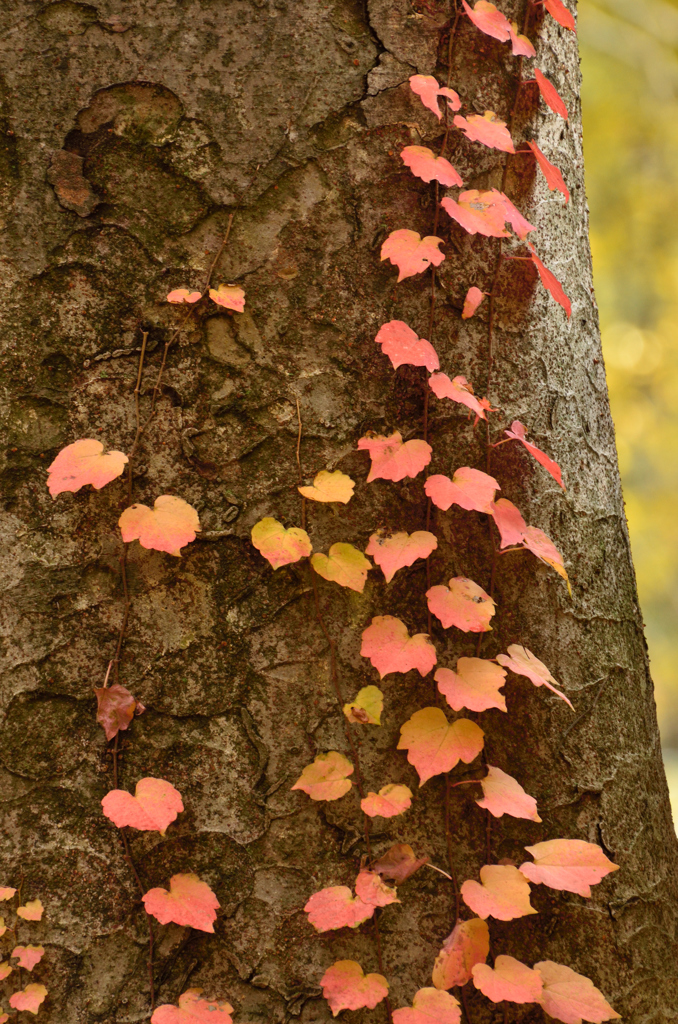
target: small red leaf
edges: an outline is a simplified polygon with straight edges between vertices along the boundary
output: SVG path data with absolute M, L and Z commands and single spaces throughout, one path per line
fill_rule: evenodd
M 484 472 L 468 467 L 462 467 L 455 471 L 452 481 L 442 474 L 431 475 L 426 481 L 424 488 L 426 494 L 437 507 L 445 511 L 455 504 L 468 511 L 475 511 L 491 514 L 493 498 L 500 485 L 495 479 Z
M 477 141 L 490 148 L 494 148 L 509 153 L 515 153 L 514 146 L 505 122 L 501 121 L 493 111 L 487 111 L 482 115 L 469 115 L 468 119 L 459 115 L 455 116 L 454 123 L 466 136 L 471 141 Z
M 500 547 L 503 548 L 523 543 L 527 526 L 521 514 L 514 504 L 507 499 L 501 498 L 492 504 L 491 514 L 500 533 Z
M 445 373 L 434 373 L 429 379 L 429 384 L 437 398 L 447 398 L 464 405 L 475 413 L 475 423 L 480 419 L 486 420 L 486 411 L 498 411 L 492 408 L 487 398 L 479 399 L 474 395 L 472 387 L 463 376 L 457 376 L 451 381 Z
M 522 56 L 532 58 L 536 57 L 536 51 L 530 40 L 524 34 L 519 34 L 516 22 L 510 22 L 510 35 L 513 55 Z
M 198 301 L 201 297 L 201 291 L 192 291 L 192 292 L 185 288 L 180 288 L 174 290 L 167 294 L 166 301 L 179 304 L 184 303 L 192 304 Z
M 142 831 L 156 831 L 163 835 L 168 827 L 184 809 L 181 794 L 166 780 L 149 777 L 142 779 L 137 783 L 134 796 L 123 790 L 111 790 L 101 801 L 104 814 L 119 828 L 130 826 Z
M 6 886 L 0 886 L 0 901 L 5 901 L 11 899 L 16 893 L 18 889 Z
M 404 163 L 412 172 L 416 176 L 426 182 L 436 180 L 446 187 L 464 185 L 461 177 L 454 167 L 444 157 L 435 155 L 430 149 L 420 146 L 409 146 L 402 150 L 400 156 Z
M 438 357 L 431 343 L 424 339 L 419 339 L 418 335 L 403 321 L 393 320 L 381 326 L 374 341 L 382 346 L 382 352 L 389 357 L 395 369 L 402 365 L 425 366 L 430 372 L 439 368 L 439 362 Z
M 507 196 L 502 193 L 498 193 L 503 203 L 506 221 L 510 223 L 517 236 L 523 241 L 529 232 L 537 229 L 524 217 Z
M 373 870 L 363 869 L 358 874 L 355 884 L 356 895 L 365 903 L 373 907 L 382 907 L 399 902 L 395 889 L 386 885 L 379 874 Z
M 321 980 L 323 994 L 331 1009 L 334 1017 L 344 1009 L 354 1010 L 365 1007 L 373 1009 L 388 995 L 389 985 L 384 977 L 376 973 L 365 975 L 359 963 L 351 960 L 342 960 L 336 962 L 326 971 Z
M 423 104 L 436 115 L 440 121 L 441 113 L 438 101 L 439 96 L 446 98 L 449 106 L 452 110 L 460 110 L 461 102 L 457 93 L 453 90 L 446 87 L 441 87 L 438 82 L 433 76 L 423 75 L 415 75 L 410 77 L 409 81 L 412 91 L 419 96 Z
M 108 741 L 112 740 L 120 730 L 126 730 L 133 718 L 137 702 L 131 693 L 123 685 L 113 683 L 110 687 L 94 688 L 98 704 L 96 720 L 103 728 Z
M 569 201 L 570 195 L 561 173 L 557 167 L 548 161 L 537 145 L 533 141 L 528 141 L 527 144 L 531 149 L 542 172 L 550 190 L 559 190 L 564 196 L 567 203 Z
M 473 286 L 468 289 L 464 302 L 462 314 L 462 319 L 467 319 L 473 316 L 482 302 L 485 294 L 478 288 Z M 485 418 L 483 414 L 481 418 Z
M 576 32 L 575 20 L 572 14 L 565 6 L 561 0 L 544 0 L 544 5 L 546 9 L 556 21 L 564 27 Z
M 380 858 L 372 864 L 372 869 L 384 877 L 394 880 L 397 884 L 401 884 L 414 874 L 420 868 L 429 862 L 429 857 L 416 858 L 412 847 L 404 843 L 396 843 Z
M 449 587 L 440 585 L 430 588 L 426 593 L 429 610 L 440 620 L 444 628 L 455 626 L 466 632 L 483 632 L 492 630 L 489 622 L 495 612 L 495 601 L 473 581 L 463 577 L 449 579 Z
M 459 921 L 450 935 L 446 938 L 434 964 L 432 979 L 434 986 L 439 989 L 449 989 L 455 986 L 464 986 L 471 978 L 474 965 L 485 962 L 489 953 L 490 942 L 488 926 L 484 920 L 476 917 L 466 921 Z
M 42 945 L 32 945 L 24 946 L 18 945 L 12 950 L 11 957 L 19 959 L 19 966 L 31 971 L 41 959 L 46 951 Z
M 539 69 L 535 68 L 534 72 L 536 81 L 543 99 L 550 108 L 557 114 L 567 121 L 568 118 L 568 112 L 564 102 L 555 88 Z
M 216 911 L 220 905 L 215 895 L 207 884 L 199 879 L 194 873 L 172 875 L 169 891 L 159 887 L 151 889 L 142 897 L 147 913 L 153 916 L 162 924 L 174 923 L 210 933 L 214 932 L 213 923 L 216 918 Z
M 531 259 L 537 268 L 542 284 L 550 293 L 556 302 L 562 306 L 569 318 L 571 315 L 571 303 L 562 286 L 555 276 L 542 262 L 537 256 L 532 245 L 528 243 L 531 250 Z
M 29 901 L 24 905 L 17 908 L 17 915 L 24 920 L 33 921 L 41 921 L 44 912 L 44 908 L 40 899 L 34 899 L 36 900 Z
M 369 792 L 366 797 L 361 800 L 361 810 L 370 817 L 377 817 L 390 818 L 402 814 L 411 806 L 412 793 L 408 786 L 394 784 L 388 784 L 380 789 L 379 793 Z
M 370 625 L 362 633 L 361 656 L 368 658 L 383 679 L 385 675 L 395 672 L 402 673 L 417 669 L 422 677 L 428 674 L 436 664 L 437 658 L 436 651 L 427 634 L 417 634 L 410 636 L 406 625 L 395 616 L 374 616 Z
M 462 0 L 464 9 L 472 22 L 484 33 L 502 42 L 508 41 L 510 37 L 510 23 L 504 14 L 499 11 L 495 5 L 484 0 L 479 0 L 471 10 L 466 0 Z
M 293 563 L 311 554 L 312 550 L 311 542 L 306 531 L 296 527 L 286 528 L 272 517 L 266 517 L 255 524 L 251 532 L 252 545 L 268 560 L 274 570 L 282 566 Z
M 209 296 L 216 304 L 225 308 L 242 313 L 244 312 L 245 298 L 245 293 L 242 288 L 235 286 L 222 284 L 216 289 L 209 288 Z
M 403 442 L 399 431 L 387 437 L 378 435 L 369 434 L 359 439 L 357 449 L 370 451 L 371 467 L 367 480 L 368 483 L 376 479 L 383 479 L 397 482 L 406 477 L 414 478 L 430 463 L 432 450 L 431 446 L 423 440 L 413 439 Z
M 330 547 L 328 554 L 316 553 L 311 556 L 311 565 L 316 573 L 326 580 L 335 582 L 339 585 L 353 590 L 359 593 L 363 592 L 367 577 L 367 572 L 373 567 L 369 560 L 351 544 L 339 542 Z
M 203 989 L 196 988 L 185 991 L 179 998 L 177 1007 L 170 1004 L 164 1004 L 156 1008 L 151 1017 L 151 1024 L 232 1024 L 232 1017 L 233 1007 L 227 1002 L 208 1001 L 200 998 Z
M 505 435 L 520 442 L 531 455 L 544 467 L 564 491 L 565 489 L 562 479 L 562 474 L 559 465 L 533 444 L 526 439 L 526 429 L 520 421 L 516 420 L 511 424 L 511 428 L 504 431 Z
M 445 259 L 445 255 L 439 251 L 438 247 L 444 241 L 436 236 L 426 236 L 422 238 L 417 232 L 407 229 L 398 229 L 390 234 L 381 247 L 381 260 L 387 259 L 394 265 L 398 267 L 399 273 L 398 282 L 425 271 L 432 264 L 437 267 Z
M 21 991 L 14 992 L 9 998 L 9 1005 L 14 1009 L 20 1011 L 27 1011 L 33 1014 L 37 1014 L 40 1007 L 47 995 L 47 990 L 43 984 L 30 984 Z

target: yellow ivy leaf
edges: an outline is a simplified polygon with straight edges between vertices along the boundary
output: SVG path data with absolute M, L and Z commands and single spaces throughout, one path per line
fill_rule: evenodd
M 316 475 L 312 486 L 302 486 L 298 487 L 299 492 L 308 499 L 320 502 L 335 502 L 348 503 L 353 495 L 355 483 L 349 476 L 338 470 L 331 472 L 323 470 Z
M 372 567 L 371 562 L 351 544 L 339 542 L 331 546 L 328 555 L 317 553 L 311 559 L 312 568 L 326 580 L 337 582 L 340 585 L 362 593 L 366 580 L 367 573 Z
M 376 685 L 370 685 L 361 689 L 352 703 L 345 704 L 343 710 L 348 720 L 354 723 L 381 725 L 381 713 L 383 709 L 383 693 Z

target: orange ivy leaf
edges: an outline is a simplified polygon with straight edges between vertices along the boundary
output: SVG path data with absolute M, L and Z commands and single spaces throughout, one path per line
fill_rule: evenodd
M 574 18 L 570 11 L 565 6 L 561 0 L 544 0 L 544 5 L 546 9 L 556 21 L 564 27 L 576 32 L 576 27 Z
M 316 755 L 314 762 L 304 768 L 300 777 L 292 787 L 292 790 L 302 790 L 314 801 L 325 800 L 329 801 L 338 799 L 345 795 L 351 788 L 351 783 L 347 778 L 354 772 L 354 767 L 342 753 L 334 751 Z
M 598 845 L 578 840 L 555 839 L 524 848 L 534 857 L 534 862 L 526 862 L 518 868 L 526 878 L 537 884 L 544 884 L 553 889 L 576 893 L 587 898 L 591 896 L 590 886 L 597 884 L 608 874 L 618 870 L 619 866 L 610 861 Z
M 566 581 L 570 594 L 571 590 L 562 555 L 544 532 L 536 527 L 528 527 L 517 508 L 509 501 L 504 498 L 492 503 L 491 513 L 499 530 L 501 538 L 500 547 L 504 548 L 515 544 L 519 544 L 529 550 L 539 559 L 552 567 Z
M 484 963 L 489 955 L 489 930 L 485 921 L 477 917 L 458 922 L 450 935 L 446 938 L 434 964 L 432 979 L 434 986 L 439 989 L 449 989 L 457 985 L 463 986 L 471 979 L 473 967 L 477 964 Z
M 533 140 L 526 143 L 531 149 L 551 191 L 558 190 L 564 195 L 566 203 L 569 201 L 570 194 L 559 169 L 548 160 Z
M 25 905 L 21 906 L 17 909 L 17 916 L 25 920 L 32 921 L 41 921 L 44 911 L 44 907 L 39 898 L 32 901 L 28 901 Z
M 476 800 L 478 806 L 488 810 L 494 817 L 500 818 L 505 814 L 518 818 L 523 818 L 537 822 L 541 822 L 537 809 L 537 803 L 535 799 L 525 792 L 516 779 L 505 773 L 500 769 L 488 765 L 488 774 L 480 781 L 483 789 L 483 798 Z
M 448 510 L 453 503 L 466 510 L 483 512 L 491 515 L 495 492 L 500 489 L 497 481 L 486 473 L 469 467 L 462 467 L 456 470 L 452 480 L 441 474 L 432 475 L 426 480 L 424 488 L 426 494 L 436 506 L 444 511 Z
M 12 950 L 11 957 L 19 959 L 19 966 L 31 971 L 41 959 L 46 951 L 42 945 L 30 945 L 26 946 L 18 945 Z
M 505 1000 L 521 1004 L 538 1002 L 542 992 L 543 980 L 539 973 L 510 956 L 498 955 L 493 968 L 486 964 L 478 964 L 472 969 L 474 986 L 495 1003 Z
M 158 887 L 150 890 L 142 897 L 147 913 L 153 916 L 162 924 L 174 923 L 210 933 L 214 932 L 213 923 L 216 918 L 216 911 L 220 905 L 215 895 L 207 884 L 192 873 L 174 875 L 170 880 L 170 890 Z
M 385 538 L 381 533 L 371 534 L 366 552 L 382 570 L 386 583 L 390 582 L 397 571 L 401 568 L 412 565 L 419 558 L 426 559 L 438 545 L 436 536 L 428 531 L 416 531 L 410 535 L 402 531 Z
M 480 632 L 491 631 L 490 620 L 495 613 L 495 602 L 485 591 L 474 582 L 464 577 L 457 577 L 449 580 L 449 587 L 438 585 L 429 589 L 426 594 L 429 609 L 441 622 L 445 629 L 453 625 L 467 632 Z
M 222 284 L 216 289 L 209 288 L 209 296 L 216 304 L 225 308 L 239 312 L 243 312 L 245 303 L 245 293 L 242 288 L 235 286 Z
M 500 865 L 485 865 L 480 870 L 481 883 L 474 880 L 466 880 L 461 887 L 461 896 L 465 903 L 475 914 L 484 919 L 491 916 L 499 920 L 506 921 L 537 913 L 530 903 L 530 888 L 525 878 L 516 867 Z
M 532 245 L 528 241 L 528 245 L 531 250 L 531 254 L 530 258 L 537 268 L 542 284 L 550 293 L 555 301 L 559 303 L 565 311 L 569 319 L 571 315 L 571 304 L 570 300 L 564 291 L 561 284 L 555 276 L 542 262 L 536 254 Z
M 475 286 L 473 286 L 468 289 L 464 302 L 461 317 L 465 319 L 471 318 L 475 313 L 483 300 L 485 293 Z M 483 413 L 482 418 L 486 418 Z M 459 381 L 459 378 L 454 379 Z
M 442 97 L 446 99 L 450 110 L 460 110 L 461 102 L 457 93 L 448 87 L 441 87 L 438 82 L 433 76 L 421 75 L 414 75 L 409 78 L 410 87 L 415 94 L 419 96 L 423 104 L 436 115 L 440 121 L 441 113 L 437 97 Z
M 550 673 L 549 669 L 526 648 L 520 645 L 515 644 L 508 646 L 508 654 L 498 654 L 495 659 L 498 663 L 516 674 L 526 677 L 537 687 L 544 685 L 568 704 L 572 708 L 571 702 L 558 688 L 559 684 Z
M 395 903 L 399 903 L 395 889 L 386 885 L 379 874 L 373 870 L 363 869 L 358 874 L 355 884 L 356 895 L 365 903 L 373 907 L 383 907 Z
M 26 986 L 23 990 L 15 992 L 9 997 L 9 1005 L 14 1009 L 20 1011 L 27 1011 L 33 1014 L 37 1014 L 47 995 L 47 990 L 44 985 L 32 983 Z
M 359 896 L 355 896 L 347 886 L 332 886 L 315 893 L 307 901 L 304 910 L 308 916 L 309 923 L 320 933 L 345 927 L 356 928 L 362 923 L 372 917 L 374 913 L 375 906 L 364 902 Z
M 368 658 L 379 673 L 381 678 L 393 672 L 402 673 L 417 669 L 422 677 L 428 674 L 436 664 L 437 658 L 436 651 L 427 634 L 416 634 L 410 637 L 407 627 L 398 617 L 388 615 L 374 617 L 371 623 L 362 633 L 361 656 Z
M 134 504 L 123 511 L 119 521 L 123 542 L 128 543 L 137 539 L 142 547 L 165 552 L 177 557 L 181 555 L 181 548 L 195 539 L 196 535 L 201 529 L 197 511 L 183 499 L 173 495 L 161 495 L 155 500 L 153 510 L 142 504 Z
M 535 49 L 529 38 L 524 35 L 519 33 L 517 23 L 512 21 L 510 24 L 510 35 L 512 47 L 512 55 L 523 56 L 533 59 L 536 55 Z
M 575 972 L 568 967 L 549 961 L 535 963 L 534 969 L 539 972 L 543 980 L 543 989 L 539 1002 L 548 1015 L 567 1024 L 580 1024 L 584 1020 L 597 1024 L 614 1019 L 621 1019 L 619 1014 L 614 1011 L 601 993 L 588 978 Z
M 5 901 L 11 899 L 16 893 L 18 889 L 10 887 L 4 886 L 0 886 L 0 901 Z
M 484 0 L 478 0 L 473 9 L 467 4 L 466 0 L 462 0 L 466 13 L 475 26 L 484 33 L 502 42 L 508 41 L 510 37 L 510 23 L 504 14 L 499 11 L 495 5 Z
M 509 153 L 515 153 L 514 146 L 505 122 L 501 121 L 493 111 L 487 111 L 482 115 L 469 115 L 468 119 L 460 115 L 454 116 L 454 123 L 465 135 L 471 141 L 477 141 L 490 148 L 494 148 Z
M 380 789 L 378 793 L 370 792 L 361 801 L 361 807 L 364 813 L 370 817 L 377 817 L 389 818 L 403 814 L 411 805 L 412 793 L 408 786 L 396 784 L 388 784 Z
M 355 483 L 349 476 L 338 470 L 331 472 L 322 469 L 315 477 L 312 486 L 299 486 L 298 491 L 306 498 L 310 500 L 327 503 L 336 502 L 347 504 L 353 496 Z
M 374 973 L 365 975 L 359 963 L 352 960 L 341 960 L 334 963 L 324 974 L 320 983 L 325 997 L 335 1018 L 343 1009 L 355 1010 L 366 1007 L 373 1009 L 388 995 L 389 985 L 382 975 Z
M 381 713 L 383 709 L 383 693 L 379 688 L 373 685 L 361 688 L 353 702 L 344 705 L 343 710 L 348 720 L 357 724 L 364 724 L 381 725 Z
M 413 439 L 403 442 L 401 432 L 396 432 L 388 437 L 369 433 L 358 441 L 358 449 L 370 451 L 371 469 L 366 482 L 371 482 L 376 479 L 383 479 L 397 482 L 406 477 L 414 478 L 430 463 L 432 448 L 427 442 L 419 439 Z
M 548 106 L 557 114 L 567 121 L 568 118 L 568 112 L 564 102 L 555 88 L 539 69 L 535 68 L 535 79 L 537 83 L 542 97 Z
M 444 157 L 435 155 L 432 150 L 422 146 L 409 146 L 402 150 L 400 156 L 403 162 L 412 172 L 416 176 L 426 182 L 436 180 L 446 187 L 463 185 L 462 178 L 453 166 Z
M 426 236 L 422 238 L 417 232 L 409 229 L 399 229 L 392 232 L 383 243 L 380 256 L 382 261 L 387 258 L 393 265 L 398 266 L 399 273 L 398 282 L 424 271 L 432 264 L 437 267 L 445 259 L 445 255 L 439 251 L 438 247 L 444 241 L 436 236 Z
M 422 858 L 416 858 L 412 847 L 404 843 L 396 843 L 380 858 L 372 864 L 372 869 L 384 877 L 394 880 L 397 884 L 401 884 L 414 874 L 421 867 L 428 863 L 430 858 L 426 856 Z
M 493 708 L 506 712 L 505 696 L 499 692 L 505 681 L 506 672 L 491 661 L 475 657 L 460 657 L 457 662 L 456 671 L 446 668 L 438 668 L 434 677 L 438 685 L 438 689 L 445 697 L 449 705 L 456 711 L 466 708 L 471 711 L 480 712 Z
M 232 1024 L 232 1017 L 233 1007 L 227 1002 L 208 1001 L 200 998 L 202 991 L 201 987 L 188 990 L 179 996 L 178 1007 L 170 1004 L 164 1004 L 156 1008 L 151 1017 L 151 1024 Z
M 434 707 L 428 707 L 415 712 L 401 728 L 397 750 L 406 749 L 408 762 L 414 766 L 419 776 L 420 786 L 433 776 L 450 771 L 460 760 L 469 765 L 478 755 L 484 746 L 484 732 L 474 722 L 463 718 L 450 723 L 441 709 Z
M 340 542 L 332 545 L 327 555 L 320 553 L 313 554 L 311 558 L 311 564 L 315 572 L 323 578 L 360 593 L 363 592 L 368 572 L 373 566 L 367 558 L 351 544 Z
M 538 528 L 530 526 L 526 530 L 523 543 L 525 547 L 541 560 L 552 567 L 567 583 L 569 592 L 571 593 L 568 575 L 564 566 L 563 556 L 544 532 Z
M 126 730 L 133 718 L 137 703 L 133 695 L 123 686 L 119 684 L 113 684 L 108 687 L 94 688 L 94 692 L 97 698 L 97 709 L 96 720 L 103 728 L 108 741 L 112 740 L 120 730 Z
M 481 192 L 475 188 L 461 193 L 457 202 L 451 197 L 442 198 L 441 205 L 452 218 L 456 221 L 470 234 L 480 234 L 487 237 L 511 237 L 505 229 L 505 207 L 500 195 L 496 190 Z M 455 122 L 465 120 L 462 118 L 455 118 Z
M 184 809 L 181 794 L 166 780 L 149 777 L 142 779 L 137 783 L 134 796 L 123 790 L 111 790 L 101 801 L 104 814 L 119 828 L 129 826 L 142 831 L 156 831 L 163 835 L 169 825 Z
M 527 431 L 523 424 L 519 420 L 514 420 L 510 428 L 504 431 L 505 435 L 510 438 L 519 441 L 525 448 L 547 471 L 559 485 L 564 491 L 565 489 L 562 479 L 562 474 L 559 465 L 533 444 L 526 439 Z
M 393 320 L 381 326 L 374 341 L 382 346 L 382 352 L 389 357 L 395 370 L 402 365 L 424 366 L 430 371 L 439 369 L 439 362 L 437 353 L 429 341 L 420 338 L 405 322 L 398 320 Z
M 448 398 L 465 406 L 475 413 L 475 423 L 480 419 L 487 420 L 486 411 L 495 411 L 486 398 L 478 399 L 474 394 L 473 389 L 464 376 L 457 376 L 451 381 L 445 373 L 434 373 L 429 379 L 429 384 L 437 398 Z
M 180 288 L 172 291 L 167 294 L 166 301 L 179 304 L 184 303 L 192 304 L 200 300 L 202 292 L 198 291 L 192 291 L 192 292 L 185 288 Z
M 251 534 L 252 544 L 269 562 L 274 570 L 282 566 L 296 562 L 312 553 L 312 545 L 309 537 L 305 530 L 295 527 L 286 528 L 272 517 L 265 517 L 252 528 Z
M 47 486 L 52 498 L 63 492 L 76 492 L 81 488 L 89 484 L 95 489 L 99 490 L 122 474 L 129 458 L 123 453 L 115 450 L 106 452 L 102 443 L 95 439 L 81 439 L 62 449 L 48 468 Z
M 461 1014 L 460 1005 L 456 998 L 446 992 L 433 988 L 422 988 L 415 994 L 411 1008 L 402 1008 L 394 1010 L 392 1016 L 394 1024 L 461 1024 Z

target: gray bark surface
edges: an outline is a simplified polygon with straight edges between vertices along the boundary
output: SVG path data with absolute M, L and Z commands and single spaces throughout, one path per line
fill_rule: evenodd
M 305 483 L 321 468 L 341 468 L 358 482 L 349 506 L 310 506 L 308 528 L 316 551 L 345 540 L 363 549 L 376 528 L 424 529 L 426 512 L 421 480 L 365 484 L 369 460 L 355 445 L 365 430 L 421 437 L 424 373 L 406 366 L 395 373 L 373 339 L 382 322 L 399 317 L 427 336 L 430 277 L 409 279 L 394 292 L 395 270 L 378 259 L 381 242 L 396 227 L 433 232 L 433 190 L 400 165 L 403 145 L 440 142 L 444 130 L 406 85 L 414 71 L 446 77 L 449 12 L 441 3 L 263 0 L 138 0 L 127 4 L 5 1 L 1 47 L 2 204 L 2 654 L 0 772 L 2 882 L 46 904 L 45 920 L 24 934 L 48 949 L 34 976 L 50 990 L 38 1019 L 48 1024 L 148 1019 L 147 922 L 116 830 L 101 814 L 100 801 L 111 786 L 111 762 L 92 696 L 113 656 L 123 615 L 118 518 L 127 501 L 124 481 L 50 499 L 44 472 L 60 448 L 83 436 L 127 452 L 134 436 L 134 389 L 142 329 L 150 333 L 141 409 L 147 411 L 164 343 L 184 312 L 163 302 L 170 287 L 201 287 L 233 211 L 233 230 L 214 277 L 246 288 L 246 313 L 234 316 L 203 306 L 170 352 L 158 408 L 135 465 L 134 500 L 151 505 L 159 494 L 176 493 L 198 508 L 204 533 L 179 559 L 130 545 L 128 567 L 132 604 L 119 678 L 147 708 L 122 737 L 120 786 L 131 790 L 144 775 L 166 778 L 181 791 L 186 809 L 165 835 L 129 832 L 132 854 L 145 888 L 167 885 L 171 874 L 192 869 L 216 891 L 221 907 L 214 936 L 171 925 L 157 928 L 155 978 L 159 1002 L 172 1002 L 189 986 L 232 1002 L 239 1022 L 330 1021 L 318 981 L 332 961 L 349 957 L 378 970 L 372 926 L 317 936 L 302 913 L 308 895 L 326 885 L 351 884 L 365 849 L 357 794 L 319 805 L 289 788 L 318 751 L 348 749 L 330 683 L 328 643 L 316 624 L 309 573 L 302 563 L 272 571 L 248 541 L 252 525 L 267 514 L 300 526 L 301 506 L 296 488 L 297 398 L 303 422 L 301 457 Z M 526 844 L 561 836 L 597 842 L 622 868 L 595 888 L 591 900 L 534 886 L 535 916 L 491 927 L 493 953 L 564 963 L 591 977 L 627 1022 L 670 1021 L 678 1016 L 678 864 L 624 514 L 592 286 L 585 203 L 576 37 L 539 12 L 530 28 L 539 61 L 569 105 L 569 123 L 554 116 L 528 87 L 517 110 L 513 139 L 533 138 L 564 175 L 573 196 L 568 206 L 535 175 L 532 158 L 513 158 L 506 191 L 536 227 L 536 248 L 573 300 L 569 322 L 523 262 L 506 263 L 500 272 L 494 334 L 493 438 L 516 417 L 564 469 L 565 493 L 513 443 L 496 450 L 490 468 L 508 497 L 563 550 L 573 590 L 527 553 L 498 558 L 494 628 L 482 647 L 488 658 L 515 642 L 527 645 L 563 684 L 577 710 L 515 675 L 506 682 L 509 714 L 483 713 L 488 757 L 537 797 L 543 824 L 506 818 L 492 823 L 492 855 L 522 863 Z M 373 844 L 379 854 L 399 840 L 447 867 L 442 776 L 421 787 L 397 744 L 399 727 L 418 708 L 436 702 L 432 681 L 411 673 L 386 677 L 384 725 L 360 731 L 360 759 L 368 790 L 401 780 L 415 791 L 414 807 L 402 817 L 374 821 Z M 497 242 L 468 235 L 442 214 L 438 233 L 445 239 L 432 340 L 450 377 L 463 373 L 483 395 L 488 372 L 488 303 L 468 322 L 458 315 L 468 286 L 490 289 Z M 410 1004 L 454 922 L 454 898 L 443 877 L 422 869 L 380 915 L 384 965 L 394 1007 Z M 378 678 L 360 652 L 360 634 L 374 614 L 400 614 L 413 632 L 427 631 L 423 561 L 385 585 L 374 570 L 362 596 L 318 579 L 321 605 L 337 647 L 344 699 Z M 514 104 L 516 60 L 462 18 L 450 77 L 468 111 L 494 110 L 507 121 Z M 487 517 L 453 508 L 432 518 L 441 544 L 430 565 L 433 584 L 461 574 L 489 587 L 491 552 Z M 485 464 L 485 437 L 455 404 L 431 400 L 432 473 Z M 474 804 L 475 787 L 460 787 L 452 798 L 453 862 L 459 879 L 475 878 L 485 859 L 485 817 Z M 447 153 L 469 188 L 501 187 L 503 156 L 454 133 Z M 476 637 L 433 626 L 441 665 L 474 653 Z M 501 1010 L 470 991 L 472 1024 L 501 1018 Z M 539 1007 L 510 1007 L 510 1020 L 540 1021 Z M 349 1017 L 360 1023 L 386 1020 L 384 1005 Z

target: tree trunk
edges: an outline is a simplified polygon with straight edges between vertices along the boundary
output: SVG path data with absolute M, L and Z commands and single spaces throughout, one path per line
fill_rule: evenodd
M 568 123 L 551 113 L 531 85 L 517 93 L 517 58 L 470 23 L 440 2 L 334 0 L 323 5 L 282 0 L 143 0 L 125 5 L 7 2 L 3 58 L 3 427 L 3 729 L 0 755 L 4 812 L 3 881 L 46 906 L 44 921 L 19 928 L 18 942 L 42 942 L 48 952 L 29 977 L 50 990 L 39 1019 L 57 1024 L 149 1018 L 147 916 L 117 829 L 102 815 L 100 801 L 113 784 L 113 749 L 97 723 L 93 687 L 103 687 L 108 667 L 147 709 L 117 739 L 118 786 L 131 791 L 142 776 L 166 779 L 180 790 L 186 808 L 164 836 L 128 829 L 126 838 L 144 892 L 190 870 L 210 885 L 222 905 L 213 934 L 156 923 L 153 965 L 156 1003 L 172 1003 L 191 986 L 233 1004 L 239 1022 L 330 1021 L 318 980 L 333 961 L 348 958 L 379 971 L 373 925 L 317 935 L 302 910 L 310 894 L 325 886 L 351 885 L 366 848 L 357 789 L 340 801 L 316 802 L 290 788 L 318 752 L 349 749 L 331 678 L 331 650 L 317 617 L 307 561 L 273 570 L 251 545 L 250 528 L 265 515 L 301 527 L 298 455 L 304 484 L 320 469 L 341 469 L 357 482 L 349 505 L 306 504 L 306 524 L 316 552 L 342 540 L 363 550 L 375 529 L 424 530 L 428 513 L 421 480 L 366 482 L 369 457 L 355 446 L 366 431 L 422 438 L 425 373 L 409 365 L 394 371 L 373 338 L 382 323 L 399 318 L 433 342 L 448 376 L 463 375 L 492 400 L 491 441 L 516 417 L 564 470 L 566 493 L 514 442 L 491 451 L 490 471 L 530 523 L 545 530 L 565 556 L 573 590 L 526 551 L 497 556 L 493 587 L 498 610 L 481 651 L 489 659 L 515 642 L 529 647 L 563 685 L 576 710 L 521 676 L 506 680 L 508 712 L 464 713 L 483 724 L 487 761 L 508 771 L 537 799 L 542 822 L 484 818 L 473 785 L 449 790 L 450 834 L 446 839 L 444 774 L 422 786 L 397 744 L 400 726 L 421 706 L 445 706 L 431 677 L 387 675 L 383 725 L 354 728 L 366 790 L 401 781 L 416 793 L 406 815 L 372 819 L 372 854 L 403 841 L 461 880 L 477 877 L 487 858 L 523 863 L 525 845 L 560 836 L 598 843 L 621 868 L 594 888 L 591 900 L 535 885 L 531 896 L 538 915 L 491 926 L 492 952 L 566 964 L 591 978 L 626 1021 L 672 1021 L 678 1011 L 678 863 L 621 495 L 591 281 L 575 37 L 536 7 L 527 21 L 539 65 L 566 99 Z M 512 127 L 513 140 L 533 139 L 563 173 L 572 195 L 569 205 L 536 178 L 531 155 L 510 158 L 451 132 L 446 154 L 470 188 L 503 188 L 534 225 L 537 251 L 573 300 L 571 320 L 541 287 L 530 263 L 497 260 L 502 241 L 468 234 L 441 212 L 435 225 L 435 187 L 413 177 L 398 158 L 403 145 L 441 145 L 445 128 L 409 89 L 415 72 L 449 76 L 468 113 L 492 109 Z M 360 651 L 360 635 L 375 614 L 398 615 L 413 632 L 427 632 L 426 586 L 466 575 L 488 590 L 493 556 L 489 517 L 455 507 L 430 519 L 439 549 L 386 584 L 375 568 L 362 595 L 315 577 L 322 617 L 336 648 L 342 701 L 380 680 Z M 178 558 L 131 543 L 125 564 L 131 604 L 125 633 L 119 515 L 129 503 L 125 476 L 101 489 L 49 496 L 45 469 L 64 445 L 88 436 L 128 453 L 137 432 L 134 395 L 142 336 L 148 334 L 140 398 L 141 423 L 148 417 L 165 344 L 183 326 L 169 351 L 154 414 L 133 460 L 133 501 L 151 505 L 159 494 L 176 493 L 199 510 L 203 533 Z M 424 868 L 398 889 L 401 902 L 379 912 L 382 959 L 393 1008 L 409 1005 L 455 921 L 455 895 L 445 877 Z M 487 465 L 486 433 L 454 402 L 430 400 L 428 429 L 434 474 Z M 389 232 L 403 227 L 444 238 L 431 330 L 431 273 L 401 282 L 379 248 Z M 205 300 L 192 312 L 164 301 L 171 288 L 202 289 L 232 217 L 232 228 L 211 280 L 245 287 L 245 313 L 230 314 Z M 434 622 L 439 665 L 476 652 L 476 637 Z M 472 1024 L 502 1015 L 469 984 L 467 999 Z M 470 321 L 459 318 L 470 285 L 495 293 Z M 541 1020 L 541 1008 L 510 1005 L 508 1019 Z M 350 1016 L 357 1022 L 386 1021 L 385 1003 Z M 506 14 L 523 21 L 523 0 Z M 453 780 L 474 776 L 461 764 Z

